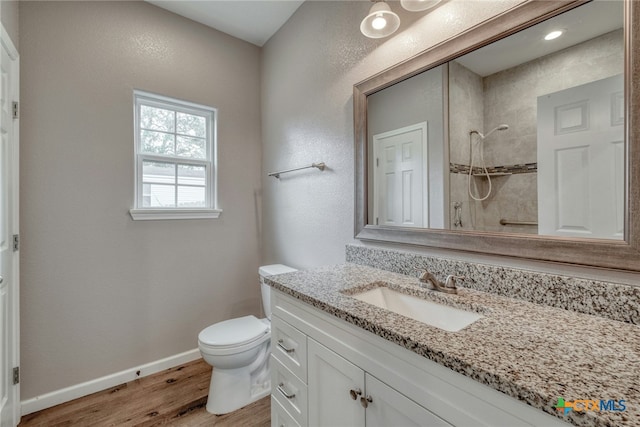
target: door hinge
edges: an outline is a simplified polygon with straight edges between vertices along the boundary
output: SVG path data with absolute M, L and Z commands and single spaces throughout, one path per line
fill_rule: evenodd
M 376 158 L 376 167 L 379 167 L 379 158 Z
M 379 219 L 377 216 L 375 220 L 375 225 L 379 225 Z
M 13 385 L 15 385 L 19 384 L 20 380 L 20 368 L 18 367 L 14 367 L 13 370 Z
M 12 109 L 13 119 L 18 119 L 19 117 L 19 102 L 15 101 L 13 102 L 12 103 Z
M 20 246 L 20 239 L 18 234 L 14 234 L 16 235 L 13 235 L 13 251 L 15 252 L 19 250 Z

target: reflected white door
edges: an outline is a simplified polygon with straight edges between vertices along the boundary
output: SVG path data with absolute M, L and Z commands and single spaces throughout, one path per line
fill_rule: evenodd
M 538 208 L 539 234 L 546 235 L 614 239 L 623 239 L 624 216 L 624 117 L 623 76 L 619 75 L 538 97 Z
M 428 190 L 427 155 L 427 121 L 373 136 L 374 158 L 374 209 L 377 225 L 389 225 L 407 227 L 428 227 L 428 198 L 426 194 Z
M 6 32 L 2 27 L 1 40 L 2 49 L 0 64 L 0 279 L 0 427 L 15 427 L 20 420 L 19 407 L 19 385 L 14 385 L 13 368 L 18 366 L 18 253 L 14 251 L 13 234 L 17 235 L 18 223 L 18 149 L 17 121 L 13 117 L 13 102 L 17 101 L 18 89 L 18 66 L 17 53 Z

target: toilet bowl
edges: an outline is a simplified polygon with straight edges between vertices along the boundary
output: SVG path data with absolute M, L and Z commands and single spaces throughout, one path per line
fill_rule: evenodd
M 203 329 L 198 336 L 199 350 L 204 360 L 213 366 L 208 399 L 206 407 L 207 411 L 214 414 L 224 414 L 236 410 L 270 394 L 271 390 L 269 365 L 270 345 L 270 287 L 264 283 L 264 277 L 272 275 L 295 271 L 295 269 L 279 264 L 260 267 L 259 272 L 263 307 L 267 318 L 259 319 L 252 315 L 222 321 Z

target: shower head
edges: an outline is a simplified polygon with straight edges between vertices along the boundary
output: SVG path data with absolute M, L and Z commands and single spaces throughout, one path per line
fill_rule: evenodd
M 509 129 L 509 126 L 506 124 L 501 124 L 496 127 L 487 133 L 485 134 L 480 133 L 479 131 L 475 130 L 470 131 L 470 134 L 474 134 L 474 133 L 478 134 L 481 138 L 481 139 L 485 139 L 494 132 L 496 131 L 500 131 Z

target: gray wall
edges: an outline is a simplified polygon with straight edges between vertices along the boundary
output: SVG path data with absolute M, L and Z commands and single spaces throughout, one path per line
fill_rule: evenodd
M 519 3 L 515 1 L 470 2 L 453 0 L 426 14 L 404 14 L 396 1 L 391 7 L 400 14 L 403 23 L 398 33 L 386 39 L 376 40 L 368 39 L 359 32 L 359 24 L 370 8 L 370 3 L 362 1 L 307 1 L 263 48 L 262 103 L 263 168 L 268 171 L 308 164 L 315 161 L 325 161 L 331 170 L 323 172 L 312 171 L 286 175 L 279 181 L 272 179 L 264 181 L 263 230 L 263 262 L 281 262 L 302 268 L 344 261 L 344 244 L 353 241 L 354 171 L 352 90 L 354 84 Z
M 264 180 L 263 229 L 263 262 L 281 262 L 303 268 L 344 261 L 344 245 L 353 241 L 354 222 L 354 174 L 352 90 L 354 84 L 516 5 L 520 1 L 481 1 L 451 0 L 407 26 L 405 19 L 398 33 L 386 39 L 370 40 L 360 34 L 358 26 L 370 6 L 369 2 L 350 1 L 340 2 L 307 1 L 263 49 L 262 99 L 264 170 L 272 170 L 323 160 L 333 169 L 327 172 L 302 173 L 279 182 L 273 179 Z M 432 248 L 424 249 L 394 245 L 399 248 L 431 255 L 586 277 L 637 282 L 638 275 L 476 254 L 469 254 Z M 392 4 L 395 11 L 399 10 L 399 4 Z
M 367 109 L 368 121 L 368 151 L 373 154 L 373 136 L 378 134 L 427 121 L 427 130 L 428 152 L 426 153 L 427 161 L 429 208 L 428 216 L 429 222 L 425 227 L 438 228 L 445 228 L 445 195 L 448 195 L 448 181 L 444 177 L 449 168 L 446 158 L 444 138 L 443 81 L 443 74 L 445 66 L 440 66 L 389 87 L 368 97 Z M 369 210 L 373 213 L 373 203 L 374 199 L 373 186 L 369 186 Z M 369 182 L 373 183 L 373 175 L 374 167 L 369 167 Z M 370 218 L 370 224 L 375 222 Z
M 0 19 L 7 33 L 11 39 L 16 49 L 20 50 L 19 41 L 19 2 L 12 0 L 0 0 Z
M 260 296 L 257 274 L 259 264 L 260 114 L 260 50 L 256 47 L 143 2 L 42 2 L 20 1 L 21 57 L 21 214 L 22 246 L 21 254 L 22 400 L 196 348 L 198 331 L 214 322 L 249 313 L 260 315 Z M 132 221 L 128 213 L 134 199 L 133 88 L 150 91 L 219 108 L 219 203 L 224 212 L 219 220 Z

